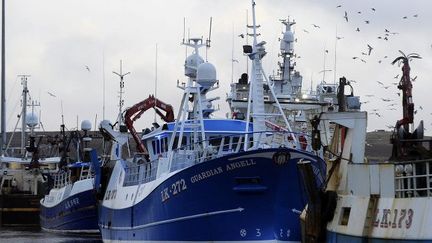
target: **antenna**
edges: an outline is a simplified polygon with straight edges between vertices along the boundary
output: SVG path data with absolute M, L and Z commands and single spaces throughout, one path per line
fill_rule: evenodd
M 158 45 L 156 42 L 155 59 L 155 91 L 154 96 L 156 100 L 157 97 L 157 86 L 158 70 Z M 156 113 L 157 115 L 156 108 L 156 102 L 154 102 L 154 107 L 155 111 L 154 116 L 154 121 L 156 124 Z
M 338 38 L 337 33 L 338 33 L 337 29 L 337 25 L 336 24 L 336 28 L 335 43 L 334 58 L 334 84 L 336 84 L 336 74 L 337 76 L 336 72 L 337 68 L 336 70 L 337 66 L 337 46 Z
M 62 125 L 60 125 L 64 127 L 65 126 L 64 123 L 64 115 L 63 106 L 63 102 L 61 99 L 61 113 Z
M 323 70 L 320 72 L 323 72 L 323 75 L 322 82 L 325 82 L 326 64 L 326 55 L 328 51 L 327 52 L 326 48 L 324 44 L 324 51 L 323 55 L 324 53 L 323 57 L 324 55 L 323 60 Z
M 0 154 L 3 155 L 4 153 L 5 148 L 6 144 L 6 102 L 5 85 L 6 81 L 5 70 L 5 0 L 2 0 L 2 32 L 1 55 L 1 102 L 0 100 L 1 106 L 1 131 L 2 135 L 1 144 L 1 150 Z
M 209 34 L 208 38 L 206 42 L 206 63 L 207 61 L 207 53 L 209 48 L 210 48 L 211 41 L 211 37 L 212 21 L 212 17 L 210 17 L 209 30 Z
M 112 72 L 120 77 L 120 83 L 119 100 L 119 108 L 118 121 L 117 121 L 119 126 L 121 125 L 122 121 L 122 108 L 124 104 L 123 95 L 124 91 L 123 90 L 124 86 L 124 82 L 123 80 L 126 75 L 130 74 L 130 72 L 123 74 L 122 69 L 122 60 L 120 60 L 120 74 L 114 71 Z
M 231 83 L 235 82 L 234 81 L 233 75 L 234 71 L 234 60 L 235 62 L 234 57 L 234 23 L 232 23 L 232 44 L 231 61 Z
M 105 90 L 106 92 L 105 85 L 105 52 L 103 49 L 102 62 L 102 73 L 103 89 L 103 112 L 102 117 L 104 121 L 105 119 Z

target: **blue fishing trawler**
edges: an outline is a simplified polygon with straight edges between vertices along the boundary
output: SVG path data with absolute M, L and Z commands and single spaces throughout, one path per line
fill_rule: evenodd
M 65 144 L 70 144 L 74 139 L 76 143 L 77 159 L 74 163 L 70 162 L 66 154 L 70 147 L 65 147 L 61 162 L 62 168 L 58 173 L 46 175 L 48 183 L 51 188 L 45 196 L 40 202 L 40 222 L 41 228 L 45 231 L 60 233 L 99 233 L 98 225 L 97 202 L 97 191 L 100 179 L 100 165 L 96 154 L 96 150 L 89 149 L 85 144 L 90 141 L 90 137 L 86 136 L 86 132 L 90 130 L 91 124 L 87 121 L 83 121 L 82 125 L 85 135 L 81 138 L 78 132 L 72 132 L 67 142 L 64 138 Z
M 297 161 L 309 161 L 312 165 L 315 176 L 314 183 L 319 186 L 323 184 L 325 173 L 324 161 L 319 157 L 317 151 L 301 147 L 298 137 L 303 134 L 291 132 L 289 124 L 277 99 L 275 99 L 278 112 L 266 114 L 264 108 L 263 87 L 268 81 L 264 80 L 261 61 L 265 53 L 265 42 L 257 42 L 255 18 L 255 4 L 252 0 L 253 16 L 254 45 L 245 48 L 245 52 L 250 58 L 253 64 L 248 109 L 245 120 L 225 119 L 215 119 L 210 116 L 215 109 L 212 103 L 216 98 L 206 97 L 210 91 L 218 87 L 215 67 L 199 55 L 199 47 L 209 47 L 209 42 L 195 37 L 183 43 L 195 51 L 185 61 L 185 74 L 188 78 L 187 83 L 177 86 L 184 91 L 177 119 L 147 131 L 142 138 L 142 146 L 145 150 L 130 158 L 125 154 L 129 134 L 124 131 L 115 131 L 107 120 L 100 124 L 105 137 L 111 140 L 112 146 L 110 160 L 106 164 L 112 166 L 103 199 L 100 205 L 99 225 L 103 240 L 107 242 L 229 242 L 235 241 L 260 242 L 300 241 L 301 237 L 300 230 L 299 213 L 307 202 L 297 168 Z M 284 123 L 284 129 L 270 129 L 266 124 L 266 118 L 280 115 Z

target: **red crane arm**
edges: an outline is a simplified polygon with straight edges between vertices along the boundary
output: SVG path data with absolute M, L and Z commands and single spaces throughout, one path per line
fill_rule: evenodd
M 414 117 L 414 104 L 412 98 L 412 84 L 410 76 L 410 72 L 409 59 L 404 57 L 403 61 L 402 72 L 402 76 L 399 84 L 398 87 L 402 92 L 403 112 L 403 118 L 397 122 L 396 126 L 398 127 L 403 126 L 408 132 L 409 126 L 408 128 L 408 124 L 413 123 Z
M 144 112 L 151 108 L 154 108 L 157 114 L 166 122 L 174 122 L 174 112 L 172 106 L 163 102 L 156 98 L 152 94 L 148 98 L 138 103 L 127 109 L 124 116 L 125 120 L 125 124 L 132 136 L 134 140 L 137 144 L 137 148 L 140 153 L 148 154 L 148 151 L 146 149 L 134 127 L 133 124 L 137 119 L 139 119 Z M 160 111 L 165 111 L 165 115 Z

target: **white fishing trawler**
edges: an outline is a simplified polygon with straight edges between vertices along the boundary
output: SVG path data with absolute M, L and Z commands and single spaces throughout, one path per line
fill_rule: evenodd
M 337 111 L 337 93 L 338 85 L 335 83 L 326 83 L 324 79 L 317 85 L 316 90 L 311 90 L 307 91 L 303 90 L 303 78 L 299 71 L 295 70 L 296 64 L 296 54 L 294 50 L 295 36 L 291 27 L 297 23 L 289 19 L 281 20 L 285 28 L 280 39 L 280 53 L 278 54 L 282 59 L 278 64 L 278 70 L 276 74 L 268 76 L 264 73 L 262 73 L 268 84 L 264 84 L 263 89 L 265 109 L 266 113 L 278 112 L 278 103 L 279 103 L 288 119 L 292 129 L 297 132 L 306 131 L 311 131 L 310 119 L 316 115 L 325 111 Z M 247 73 L 243 73 L 237 83 L 231 83 L 231 88 L 226 99 L 230 108 L 230 118 L 242 120 L 246 119 L 247 107 L 249 97 L 250 81 Z M 277 115 L 266 121 L 266 126 L 270 127 L 283 129 L 283 120 Z M 303 145 L 310 144 L 310 141 L 304 141 Z M 274 93 L 272 96 L 269 85 L 271 86 Z M 246 44 L 243 49 L 249 49 Z
M 369 163 L 364 154 L 366 131 L 366 114 L 362 112 L 348 114 L 346 120 L 337 122 L 335 135 L 329 147 L 332 159 L 328 161 L 328 181 L 325 194 L 309 189 L 309 196 L 314 199 L 305 211 L 305 241 L 311 242 L 431 242 L 432 238 L 430 210 L 432 190 L 430 166 L 432 161 L 432 139 L 424 137 L 423 120 L 419 124 L 417 129 L 413 130 L 414 116 L 414 108 L 409 60 L 420 57 L 416 54 L 407 55 L 403 54 L 392 63 L 402 63 L 402 77 L 398 86 L 402 94 L 403 118 L 396 123 L 394 132 L 391 139 L 393 150 L 388 162 L 380 163 Z
M 35 135 L 35 129 L 40 126 L 37 113 L 35 109 L 36 103 L 34 100 L 28 100 L 29 91 L 27 87 L 28 76 L 22 76 L 22 109 L 20 115 L 18 116 L 21 121 L 21 147 L 10 146 L 14 133 L 11 133 L 9 141 L 4 147 L 1 152 L 0 161 L 1 166 L 0 171 L 0 218 L 1 216 L 0 225 L 7 226 L 39 226 L 39 201 L 45 192 L 45 179 L 42 173 L 53 173 L 57 171 L 60 160 L 59 151 L 59 141 L 53 138 L 48 142 L 43 143 L 47 138 Z M 26 111 L 28 107 L 32 107 L 30 111 Z

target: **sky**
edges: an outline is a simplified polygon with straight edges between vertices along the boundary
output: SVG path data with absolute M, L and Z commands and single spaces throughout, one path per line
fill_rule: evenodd
M 249 0 L 145 0 L 6 0 L 6 57 L 7 131 L 13 131 L 20 109 L 21 84 L 18 75 L 26 74 L 31 76 L 28 81 L 31 97 L 40 103 L 41 121 L 45 130 L 56 131 L 60 128 L 62 112 L 67 129 L 76 128 L 83 119 L 97 124 L 104 118 L 115 122 L 118 113 L 119 79 L 112 71 L 119 72 L 119 62 L 123 60 L 123 72 L 130 72 L 125 78 L 124 102 L 126 108 L 155 93 L 155 84 L 157 79 L 157 97 L 174 107 L 176 115 L 181 100 L 182 90 L 176 88 L 177 80 L 182 82 L 187 80 L 184 74 L 185 47 L 180 45 L 183 38 L 183 18 L 190 37 L 207 37 L 209 33 L 209 21 L 212 16 L 211 48 L 207 50 L 208 61 L 215 65 L 221 88 L 208 95 L 221 97 L 214 104 L 219 108 L 214 117 L 225 117 L 229 109 L 225 99 L 234 75 L 234 81 L 246 70 L 246 58 L 241 54 L 245 40 L 238 36 L 246 32 L 246 13 L 251 21 L 251 4 Z M 421 119 L 425 120 L 426 135 L 432 133 L 432 108 L 428 104 L 432 90 L 432 75 L 428 70 L 432 65 L 432 29 L 428 27 L 432 20 L 432 0 L 361 0 L 357 1 L 345 0 L 256 0 L 257 23 L 261 25 L 259 40 L 266 41 L 267 56 L 262 60 L 266 73 L 270 74 L 277 71 L 279 40 L 283 26 L 278 20 L 289 17 L 297 22 L 294 28 L 296 38 L 295 51 L 297 55 L 296 68 L 303 76 L 303 90 L 308 91 L 323 80 L 322 69 L 333 70 L 326 73 L 325 82 L 332 83 L 337 78 L 344 76 L 353 81 L 354 94 L 361 96 L 362 110 L 368 111 L 368 130 L 387 129 L 402 118 L 401 102 L 395 82 L 399 82 L 401 67 L 389 64 L 401 53 L 417 53 L 424 58 L 411 61 L 411 76 L 415 78 L 413 93 L 416 112 L 415 126 Z M 136 125 L 137 130 L 143 129 L 154 120 L 154 112 L 148 111 Z M 231 64 L 233 50 L 236 61 L 232 71 Z M 370 55 L 362 55 L 368 51 L 368 44 L 373 47 Z M 389 32 L 388 40 L 383 40 L 386 28 Z M 346 10 L 349 22 L 343 18 Z

